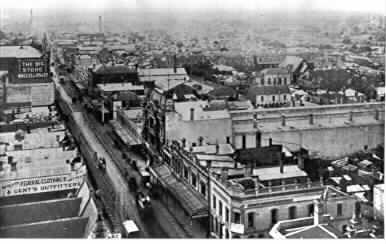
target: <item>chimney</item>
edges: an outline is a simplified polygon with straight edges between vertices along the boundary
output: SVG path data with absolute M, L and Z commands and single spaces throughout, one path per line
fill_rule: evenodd
M 190 111 L 190 120 L 192 120 L 193 122 L 194 118 L 194 108 L 191 108 Z
M 247 164 L 244 169 L 244 177 L 250 177 L 252 174 L 252 168 L 250 164 Z
M 173 57 L 173 65 L 174 73 L 177 73 L 177 60 L 176 53 Z
M 219 144 L 216 144 L 215 148 L 216 146 L 216 150 L 215 154 L 218 155 L 219 153 Z
M 300 151 L 298 157 L 297 155 L 297 160 L 298 168 L 300 169 L 304 169 L 304 161 L 301 153 Z
M 272 146 L 272 138 L 269 138 L 269 146 Z
M 286 118 L 283 114 L 281 117 L 282 117 L 282 126 L 286 126 Z
M 12 164 L 13 160 L 13 156 L 8 156 L 8 164 Z
M 309 124 L 312 125 L 314 124 L 314 118 L 313 114 L 310 114 L 309 117 Z
M 226 168 L 222 168 L 221 173 L 221 182 L 225 182 L 228 178 L 228 169 Z
M 323 204 L 320 200 L 316 199 L 314 201 L 314 225 L 318 225 L 321 224 L 323 217 Z
M 284 172 L 284 165 L 283 160 L 280 160 L 280 173 L 283 174 Z
M 349 113 L 349 121 L 352 122 L 353 120 L 353 113 L 351 110 Z

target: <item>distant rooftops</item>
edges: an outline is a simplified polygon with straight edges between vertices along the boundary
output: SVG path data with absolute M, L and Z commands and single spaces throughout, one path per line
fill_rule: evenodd
M 30 46 L 0 46 L 0 58 L 40 58 L 42 55 L 42 53 L 38 50 Z
M 94 73 L 99 74 L 113 74 L 130 73 L 136 73 L 135 69 L 134 69 L 129 66 L 121 64 L 113 64 L 115 65 L 109 64 L 100 64 L 96 66 L 95 67 L 93 70 Z

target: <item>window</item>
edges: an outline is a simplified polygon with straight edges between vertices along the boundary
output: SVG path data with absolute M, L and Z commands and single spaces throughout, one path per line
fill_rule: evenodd
M 275 77 L 273 80 L 273 85 L 277 85 L 276 84 L 277 79 Z
M 247 214 L 248 223 L 248 227 L 254 227 L 254 214 L 255 213 L 251 212 Z
M 284 85 L 287 85 L 287 79 L 288 78 L 284 77 Z
M 361 206 L 360 202 L 355 202 L 355 213 L 356 217 L 360 217 L 361 213 Z
M 289 209 L 289 219 L 295 219 L 296 217 L 296 206 L 291 206 Z
M 187 167 L 186 166 L 182 166 L 184 167 L 184 178 L 187 179 L 188 179 L 189 175 L 189 172 Z
M 261 85 L 264 86 L 264 78 L 262 78 L 261 81 Z
M 309 204 L 308 207 L 308 216 L 312 216 L 314 213 L 314 204 Z
M 228 135 L 226 138 L 227 145 L 228 144 L 232 143 L 230 141 L 230 137 Z
M 287 96 L 285 95 L 283 95 L 284 102 L 285 101 L 287 100 Z
M 282 80 L 279 76 L 278 81 L 278 85 L 281 85 L 282 81 Z
M 225 207 L 225 221 L 228 222 L 229 222 L 229 208 L 227 207 Z
M 234 218 L 234 223 L 239 224 L 241 219 L 240 213 L 237 212 L 233 212 Z
M 204 194 L 202 195 L 206 196 L 206 187 L 205 183 L 201 181 L 200 184 L 200 190 L 201 194 Z
M 264 103 L 264 96 L 262 96 L 260 98 L 262 103 L 263 101 Z
M 271 224 L 273 225 L 277 223 L 278 219 L 278 209 L 272 209 L 271 212 Z
M 192 184 L 195 188 L 197 184 L 197 178 L 195 174 L 192 174 L 191 178 L 192 176 Z
M 242 148 L 245 149 L 246 147 L 246 136 L 244 135 L 242 135 Z
M 275 102 L 275 96 L 272 96 L 272 102 Z
M 219 216 L 222 217 L 223 211 L 222 213 L 223 208 L 222 210 L 223 206 L 221 200 L 219 200 Z
M 271 85 L 271 78 L 268 78 L 267 83 L 269 85 Z
M 212 201 L 213 199 L 212 203 L 213 201 L 212 206 L 213 204 L 213 209 L 216 209 L 216 202 L 217 200 L 215 196 L 213 195 Z
M 229 232 L 226 228 L 225 230 L 225 238 L 228 239 L 229 239 Z
M 342 203 L 338 203 L 337 206 L 337 216 L 342 216 L 343 214 L 343 207 Z

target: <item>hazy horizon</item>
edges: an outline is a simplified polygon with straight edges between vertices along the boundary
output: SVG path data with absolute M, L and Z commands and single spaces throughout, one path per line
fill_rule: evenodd
M 2 0 L 1 10 L 13 9 L 24 10 L 34 9 L 37 12 L 44 12 L 48 10 L 64 11 L 79 10 L 91 12 L 122 10 L 127 11 L 172 11 L 176 12 L 185 11 L 191 11 L 195 12 L 206 11 L 240 12 L 240 11 L 261 12 L 278 12 L 283 11 L 287 12 L 300 11 L 320 11 L 368 13 L 386 14 L 386 1 L 382 0 L 337 0 L 333 1 L 319 0 L 248 0 L 98 0 L 90 1 L 68 0 L 36 0 L 32 1 L 24 0 Z

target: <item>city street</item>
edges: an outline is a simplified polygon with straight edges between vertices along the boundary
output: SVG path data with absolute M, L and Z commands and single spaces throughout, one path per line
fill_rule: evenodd
M 119 194 L 120 204 L 122 212 L 126 213 L 126 217 L 135 221 L 142 232 L 143 237 L 160 238 L 167 238 L 171 233 L 175 237 L 181 238 L 186 237 L 186 233 L 175 221 L 168 211 L 160 202 L 153 200 L 153 208 L 158 210 L 153 211 L 157 221 L 152 218 L 145 218 L 141 216 L 136 205 L 135 198 L 129 191 L 127 182 L 122 172 L 113 161 L 120 161 L 121 166 L 125 164 L 125 160 L 121 157 L 122 153 L 114 147 L 114 143 L 109 136 L 107 124 L 103 127 L 92 115 L 85 116 L 85 112 L 79 104 L 72 104 L 72 98 L 68 95 L 68 91 L 75 92 L 67 85 L 66 89 L 60 84 L 57 78 L 55 79 L 57 89 L 67 104 L 70 104 L 73 111 L 73 117 L 76 123 L 80 128 L 86 140 L 91 146 L 94 151 L 98 152 L 98 157 L 103 157 L 106 161 L 106 172 L 110 179 L 114 188 Z M 128 156 L 138 162 L 139 167 L 145 164 L 144 160 L 139 156 L 132 152 L 127 152 Z M 138 172 L 134 171 L 130 167 L 126 167 L 130 176 L 136 178 L 139 185 L 141 178 Z M 170 225 L 159 225 L 166 219 L 170 220 Z M 167 228 L 168 232 L 163 231 Z

